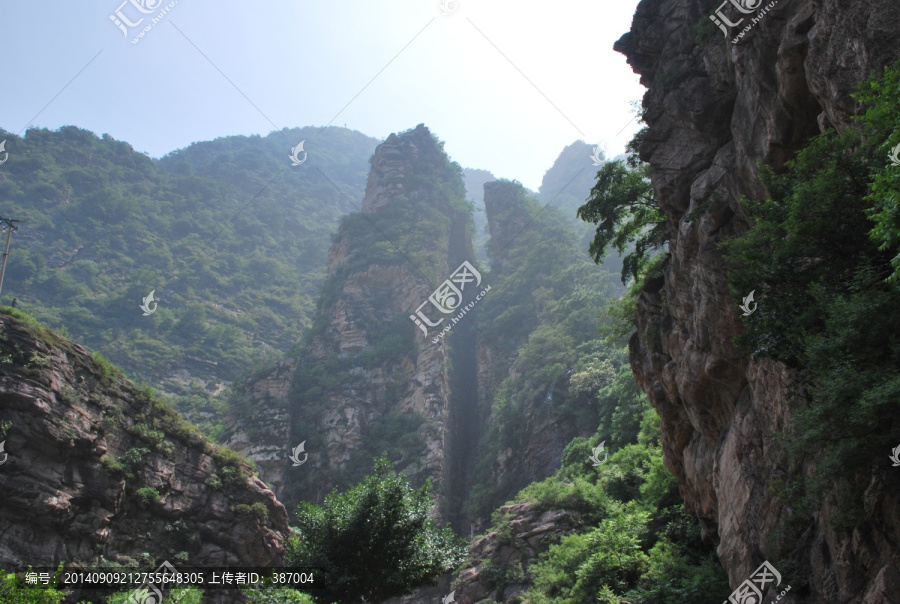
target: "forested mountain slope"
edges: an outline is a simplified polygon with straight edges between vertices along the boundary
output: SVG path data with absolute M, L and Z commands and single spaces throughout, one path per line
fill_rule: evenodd
M 67 126 L 55 132 L 32 128 L 23 138 L 0 132 L 13 152 L 0 171 L 0 215 L 22 220 L 16 233 L 2 291 L 7 304 L 15 296 L 21 308 L 108 357 L 129 374 L 176 396 L 176 401 L 191 419 L 215 434 L 219 418 L 211 396 L 253 366 L 292 348 L 309 325 L 324 275 L 330 236 L 340 216 L 358 207 L 376 140 L 342 128 L 284 130 L 264 137 L 230 137 L 196 144 L 156 161 L 134 151 L 129 144 Z M 290 164 L 291 148 L 304 139 L 308 160 L 296 168 Z M 154 314 L 145 317 L 139 307 L 152 290 L 157 305 Z

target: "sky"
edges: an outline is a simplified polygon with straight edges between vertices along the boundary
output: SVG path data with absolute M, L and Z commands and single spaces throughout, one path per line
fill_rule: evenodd
M 54 129 L 71 124 L 130 143 L 136 150 L 157 158 L 193 142 L 233 135 L 267 134 L 275 130 L 307 126 L 341 125 L 381 139 L 424 122 L 445 144 L 445 152 L 464 167 L 484 169 L 537 190 L 543 176 L 564 147 L 579 139 L 603 147 L 608 157 L 620 154 L 638 127 L 632 106 L 645 92 L 622 55 L 612 50 L 613 43 L 629 29 L 637 1 L 533 0 L 433 0 L 260 0 L 256 2 L 171 0 L 94 0 L 76 5 L 68 0 L 0 1 L 4 56 L 0 64 L 0 128 L 20 135 L 33 126 Z M 315 140 L 307 140 L 304 151 L 314 154 Z M 286 140 L 286 154 L 298 142 Z

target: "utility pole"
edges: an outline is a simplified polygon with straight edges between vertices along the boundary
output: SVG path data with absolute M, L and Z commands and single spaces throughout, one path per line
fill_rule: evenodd
M 19 229 L 14 223 L 20 222 L 22 221 L 0 217 L 0 221 L 4 226 L 0 227 L 0 230 L 7 229 L 7 240 L 4 255 L 3 253 L 2 267 L 0 267 L 0 292 L 2 292 L 2 285 L 9 252 L 11 236 L 12 232 Z

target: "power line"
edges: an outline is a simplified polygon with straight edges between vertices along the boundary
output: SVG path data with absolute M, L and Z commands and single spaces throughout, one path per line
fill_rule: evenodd
M 7 232 L 7 240 L 2 262 L 2 267 L 0 267 L 0 292 L 2 292 L 2 285 L 6 267 L 7 261 L 9 254 L 9 250 L 12 232 L 18 230 L 18 228 L 14 223 L 20 222 L 22 221 L 0 217 L 0 223 L 2 223 L 6 226 L 0 228 L 1 231 L 4 227 Z

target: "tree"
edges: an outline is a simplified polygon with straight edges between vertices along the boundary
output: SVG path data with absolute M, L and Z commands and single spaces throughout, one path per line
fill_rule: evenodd
M 431 584 L 441 575 L 455 569 L 465 558 L 465 549 L 448 527 L 440 528 L 427 516 L 432 503 L 429 483 L 417 490 L 412 488 L 405 478 L 394 473 L 386 457 L 376 461 L 374 473 L 345 493 L 332 492 L 320 506 L 306 502 L 297 508 L 298 530 L 289 541 L 287 559 L 291 566 L 322 569 L 315 572 L 316 590 L 310 594 L 316 601 L 324 603 L 361 601 L 377 602 L 408 594 L 415 588 Z
M 623 254 L 633 241 L 634 249 L 623 257 L 622 280 L 624 284 L 629 275 L 635 279 L 650 258 L 652 252 L 661 248 L 666 242 L 666 218 L 653 195 L 653 189 L 649 179 L 649 164 L 638 165 L 634 156 L 628 162 L 635 169 L 629 170 L 621 160 L 605 163 L 597 175 L 597 182 L 585 204 L 578 209 L 577 216 L 584 221 L 597 225 L 594 237 L 588 251 L 596 264 L 602 262 L 609 246 L 615 249 Z
M 900 240 L 894 208 L 899 182 L 886 152 L 900 143 L 900 131 L 896 131 L 900 110 L 897 68 L 887 68 L 884 78 L 862 84 L 858 98 L 869 108 L 854 127 L 819 134 L 778 171 L 767 166 L 760 173 L 769 195 L 763 201 L 741 200 L 754 224 L 746 233 L 722 243 L 729 265 L 729 279 L 735 300 L 755 290 L 759 308 L 735 342 L 755 356 L 772 358 L 801 370 L 791 402 L 796 410 L 782 439 L 790 462 L 789 479 L 781 490 L 796 510 L 830 497 L 839 505 L 831 506 L 834 526 L 853 527 L 864 518 L 875 461 L 900 440 L 900 424 L 897 420 L 900 404 L 900 281 L 893 279 L 900 254 Z M 811 472 L 808 463 L 814 452 L 816 464 Z

